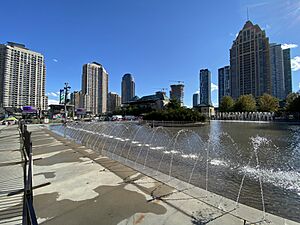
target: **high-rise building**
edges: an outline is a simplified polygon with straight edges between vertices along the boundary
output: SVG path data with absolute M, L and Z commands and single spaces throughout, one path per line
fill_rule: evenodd
M 193 107 L 195 107 L 199 105 L 199 91 L 197 91 L 197 92 L 193 94 Z
M 271 85 L 272 93 L 273 96 L 279 99 L 285 99 L 285 92 L 284 73 L 284 68 L 283 51 L 280 44 L 271 43 L 270 46 L 270 59 L 271 77 L 272 81 Z
M 283 56 L 284 74 L 285 92 L 285 97 L 292 92 L 292 75 L 291 64 L 290 49 L 284 49 L 283 52 Z
M 44 56 L 40 53 L 28 49 L 24 46 L 26 45 L 10 42 L 6 44 L 0 44 L 0 107 L 11 107 L 20 108 L 24 106 L 31 106 L 41 110 L 46 110 L 48 107 L 48 99 L 45 95 L 45 88 L 46 72 Z
M 83 65 L 82 82 L 82 88 L 83 108 L 95 115 L 102 114 L 107 112 L 107 107 L 108 85 L 108 74 L 102 65 L 96 62 L 94 62 Z
M 200 72 L 200 105 L 206 105 L 204 106 L 212 105 L 211 102 L 211 72 L 207 69 L 201 69 Z
M 121 98 L 118 94 L 113 92 L 109 92 L 108 95 L 108 112 L 113 112 L 118 108 L 121 106 Z
M 226 66 L 222 68 L 219 68 L 218 71 L 218 94 L 219 102 L 221 101 L 224 96 L 229 96 L 231 95 L 230 82 L 230 66 Z
M 122 104 L 127 103 L 132 100 L 132 99 L 135 95 L 135 83 L 132 75 L 128 73 L 122 77 L 122 91 L 121 95 L 122 99 Z
M 75 91 L 71 93 L 70 98 L 71 104 L 75 106 L 74 107 L 75 109 L 82 108 L 82 96 L 81 91 Z
M 182 84 L 174 84 L 169 87 L 171 87 L 170 94 L 170 99 L 172 100 L 176 100 L 181 104 L 179 105 L 183 106 L 184 92 L 184 85 Z
M 269 40 L 264 30 L 263 30 L 257 25 L 253 25 L 251 21 L 247 21 L 235 40 L 234 39 L 233 44 L 230 50 L 230 59 L 231 81 L 231 96 L 236 100 L 240 95 L 251 94 L 255 97 L 259 97 L 265 93 L 271 94 L 271 80 L 270 61 Z

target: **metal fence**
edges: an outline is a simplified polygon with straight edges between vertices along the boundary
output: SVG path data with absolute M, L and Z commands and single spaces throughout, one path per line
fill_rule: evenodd
M 160 126 L 167 127 L 188 127 L 199 126 L 203 125 L 203 122 L 184 121 L 166 121 L 148 120 L 143 120 L 139 122 L 141 123 L 139 124 L 146 124 L 152 127 L 156 127 Z
M 38 225 L 36 216 L 35 211 L 33 205 L 33 190 L 32 185 L 33 173 L 32 169 L 33 165 L 32 153 L 32 149 L 31 132 L 28 131 L 24 121 L 20 121 L 19 126 L 20 134 L 22 142 L 21 141 L 23 155 L 24 157 L 24 187 L 23 208 L 23 212 L 22 225 Z

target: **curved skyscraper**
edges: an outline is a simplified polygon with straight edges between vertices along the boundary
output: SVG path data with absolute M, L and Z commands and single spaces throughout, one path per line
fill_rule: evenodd
M 121 96 L 122 100 L 122 104 L 129 102 L 135 95 L 135 83 L 132 75 L 128 73 L 122 77 L 122 91 Z

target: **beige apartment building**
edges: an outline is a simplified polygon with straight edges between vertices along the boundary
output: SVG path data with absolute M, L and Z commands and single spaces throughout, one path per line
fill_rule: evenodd
M 121 104 L 121 98 L 118 94 L 113 92 L 109 92 L 108 95 L 108 112 L 114 112 L 116 109 L 120 108 Z
M 82 80 L 82 92 L 83 108 L 94 115 L 106 114 L 107 110 L 108 84 L 108 74 L 102 65 L 96 62 L 94 62 L 83 65 Z
M 242 30 L 238 34 L 236 38 L 233 42 L 230 52 L 231 92 L 231 96 L 236 100 L 240 95 L 251 94 L 255 97 L 259 97 L 265 93 L 271 94 L 271 81 L 270 60 L 270 56 L 269 39 L 266 35 L 265 31 L 261 29 L 258 25 L 254 25 L 251 21 L 247 21 Z
M 41 110 L 46 110 L 48 107 L 48 99 L 45 95 L 45 88 L 46 72 L 44 56 L 40 53 L 28 49 L 24 46 L 26 45 L 10 42 L 6 44 L 0 44 L 0 107 L 8 107 L 21 108 L 24 106 L 31 106 Z

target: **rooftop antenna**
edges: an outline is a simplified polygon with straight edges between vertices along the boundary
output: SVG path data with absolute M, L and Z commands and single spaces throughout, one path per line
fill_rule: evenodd
M 249 21 L 249 15 L 248 6 L 247 9 L 247 21 Z

